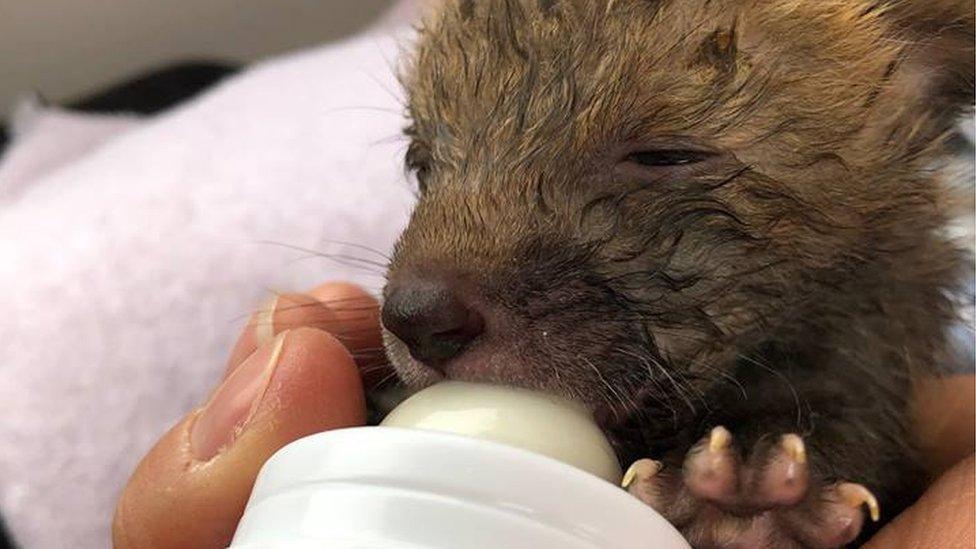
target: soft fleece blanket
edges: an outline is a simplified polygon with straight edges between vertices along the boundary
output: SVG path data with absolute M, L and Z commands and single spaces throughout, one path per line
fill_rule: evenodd
M 204 398 L 218 378 L 231 343 L 250 312 L 273 291 L 298 291 L 334 277 L 352 280 L 378 291 L 382 277 L 264 241 L 361 257 L 362 250 L 334 242 L 347 241 L 387 251 L 407 218 L 414 197 L 402 170 L 402 104 L 394 73 L 401 47 L 409 40 L 386 25 L 355 39 L 260 64 L 191 103 L 152 119 L 83 116 L 26 104 L 14 121 L 15 142 L 0 161 L 0 312 L 0 468 L 0 510 L 18 542 L 28 548 L 100 548 L 109 546 L 109 523 L 117 494 L 134 465 L 163 431 Z M 972 330 L 959 326 L 960 364 L 972 366 Z M 390 14 L 393 22 L 410 19 L 419 0 L 405 1 Z M 967 151 L 959 182 L 972 194 L 971 150 Z M 972 242 L 972 215 L 955 228 Z M 972 121 L 963 128 L 972 140 Z
M 204 398 L 219 376 L 229 348 L 249 313 L 274 291 L 299 291 L 328 279 L 349 279 L 378 290 L 382 279 L 378 273 L 364 272 L 268 242 L 362 257 L 363 251 L 334 241 L 348 241 L 387 251 L 411 210 L 413 195 L 402 168 L 404 114 L 393 69 L 408 38 L 385 29 L 355 39 L 263 63 L 176 110 L 143 122 L 130 117 L 94 118 L 28 107 L 16 118 L 13 144 L 0 163 L 0 337 L 0 510 L 17 542 L 26 548 L 108 548 L 109 527 L 116 496 L 139 459 L 165 429 Z

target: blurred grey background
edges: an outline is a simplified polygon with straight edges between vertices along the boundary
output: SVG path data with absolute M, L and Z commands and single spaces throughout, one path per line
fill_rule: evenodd
M 69 100 L 136 73 L 161 66 L 171 61 L 203 58 L 236 61 L 249 61 L 308 45 L 340 39 L 365 27 L 380 17 L 394 4 L 396 0 L 0 0 L 0 118 L 9 113 L 16 98 L 35 92 L 55 102 Z

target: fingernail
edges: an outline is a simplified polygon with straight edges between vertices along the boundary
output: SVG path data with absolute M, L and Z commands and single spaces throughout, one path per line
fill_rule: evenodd
M 279 302 L 279 294 L 276 293 L 252 314 L 246 329 L 239 336 L 228 359 L 223 376 L 225 380 L 251 355 L 243 354 L 249 352 L 249 348 L 255 350 L 273 341 L 275 336 L 275 326 L 274 321 Z M 249 333 L 254 335 L 252 339 L 247 338 Z
M 246 425 L 264 393 L 278 363 L 287 333 L 286 331 L 278 335 L 271 345 L 262 346 L 249 357 L 227 377 L 214 393 L 202 411 L 198 414 L 190 432 L 190 450 L 196 459 L 205 461 L 211 459 L 223 449 L 229 446 Z
M 275 335 L 274 322 L 275 313 L 278 303 L 279 296 L 275 295 L 259 310 L 254 319 L 254 327 L 255 339 L 258 347 L 262 346 L 272 341 Z

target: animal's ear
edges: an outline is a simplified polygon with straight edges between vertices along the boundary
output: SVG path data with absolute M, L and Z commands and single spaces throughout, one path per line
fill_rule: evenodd
M 976 20 L 976 0 L 874 0 L 868 7 L 868 11 L 879 10 L 879 16 L 888 19 L 892 33 L 891 39 L 904 43 L 901 57 L 892 71 L 893 83 L 905 97 L 913 99 L 916 104 L 953 117 L 972 107 L 974 100 L 974 67 Z

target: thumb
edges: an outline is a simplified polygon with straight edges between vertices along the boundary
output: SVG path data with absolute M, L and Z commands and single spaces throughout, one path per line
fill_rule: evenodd
M 354 360 L 344 346 L 326 332 L 311 328 L 299 328 L 282 332 L 256 350 L 222 382 L 206 404 L 185 417 L 163 437 L 138 466 L 120 498 L 113 523 L 113 539 L 116 549 L 151 548 L 220 548 L 228 546 L 261 465 L 280 447 L 307 434 L 338 428 L 364 424 L 365 406 L 361 382 Z

